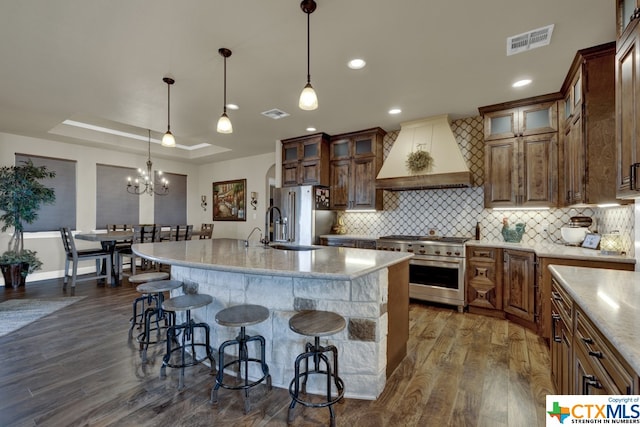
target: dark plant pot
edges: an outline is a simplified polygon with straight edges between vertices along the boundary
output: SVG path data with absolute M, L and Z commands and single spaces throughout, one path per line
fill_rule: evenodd
M 11 286 L 13 288 L 24 287 L 27 273 L 29 268 L 29 263 L 17 263 L 15 264 L 1 264 L 0 269 L 4 277 L 5 287 Z

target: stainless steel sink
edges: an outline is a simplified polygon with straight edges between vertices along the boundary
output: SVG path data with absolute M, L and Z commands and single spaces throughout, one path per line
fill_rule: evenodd
M 319 249 L 319 247 L 303 246 L 294 245 L 280 244 L 271 244 L 269 247 L 273 249 L 283 250 L 298 251 L 309 251 Z

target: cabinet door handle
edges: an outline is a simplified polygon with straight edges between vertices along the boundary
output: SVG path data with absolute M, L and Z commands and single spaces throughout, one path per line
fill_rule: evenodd
M 554 291 L 552 291 L 552 299 L 556 301 L 562 301 L 562 298 L 558 292 Z
M 604 357 L 603 356 L 602 352 L 598 351 L 591 351 L 591 350 L 587 353 L 589 353 L 589 355 L 600 359 Z
M 596 377 L 593 375 L 583 375 L 583 388 L 584 394 L 589 394 L 589 387 L 592 387 L 598 389 L 602 389 L 602 385 L 598 382 Z
M 638 190 L 637 185 L 636 187 L 637 173 L 637 169 L 640 165 L 640 163 L 634 163 L 630 165 L 630 182 L 629 187 L 630 185 L 630 190 Z
M 581 338 L 584 343 L 589 344 L 593 344 L 593 339 L 586 337 L 582 337 L 584 338 Z
M 557 335 L 556 332 L 556 322 L 560 320 L 561 318 L 559 314 L 553 313 L 552 314 L 552 331 L 553 341 L 558 343 L 562 342 L 562 337 Z

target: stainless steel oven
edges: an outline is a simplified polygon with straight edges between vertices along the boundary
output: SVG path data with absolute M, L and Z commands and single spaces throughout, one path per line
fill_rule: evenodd
M 466 305 L 464 280 L 465 273 L 464 242 L 469 238 L 457 237 L 407 236 L 394 235 L 379 238 L 376 245 L 377 250 L 403 251 L 414 253 L 414 257 L 409 261 L 409 294 L 411 298 L 453 305 L 457 306 L 461 313 Z

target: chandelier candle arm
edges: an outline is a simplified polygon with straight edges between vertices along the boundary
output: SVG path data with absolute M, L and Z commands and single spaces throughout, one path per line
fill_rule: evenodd
M 226 64 L 227 58 L 232 55 L 232 50 L 225 48 L 220 48 L 218 51 L 220 55 L 224 57 L 224 98 L 223 113 L 219 119 L 217 125 L 217 133 L 229 134 L 233 132 L 232 124 L 227 114 L 227 97 L 226 93 L 227 91 Z
M 176 143 L 173 135 L 170 130 L 170 87 L 175 83 L 174 79 L 168 77 L 164 77 L 163 80 L 167 85 L 168 96 L 168 100 L 167 117 L 168 115 L 167 124 L 167 132 L 163 135 L 162 140 L 162 145 L 168 147 L 175 147 Z

